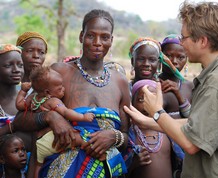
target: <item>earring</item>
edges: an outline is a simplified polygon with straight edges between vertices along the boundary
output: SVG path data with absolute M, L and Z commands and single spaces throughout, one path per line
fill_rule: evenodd
M 80 43 L 80 55 L 81 57 L 83 53 L 82 44 L 83 43 Z
M 135 71 L 133 66 L 131 66 L 130 75 L 131 75 L 131 79 L 134 79 L 135 75 Z
M 113 56 L 112 53 L 112 49 L 110 47 L 110 59 L 111 61 Z
M 184 77 L 187 77 L 188 69 L 188 64 L 186 64 L 184 68 Z
M 157 83 L 159 81 L 159 77 L 157 76 L 159 76 L 158 71 L 156 71 L 153 77 L 154 77 L 154 79 Z
M 161 75 L 162 65 L 160 64 L 158 64 L 156 71 L 154 75 L 154 78 L 156 82 L 160 81 L 159 78 L 160 73 Z

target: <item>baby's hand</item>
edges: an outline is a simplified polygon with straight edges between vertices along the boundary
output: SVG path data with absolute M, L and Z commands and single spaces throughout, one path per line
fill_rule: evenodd
M 31 82 L 25 82 L 21 84 L 21 90 L 25 91 L 25 92 L 29 91 L 29 90 L 31 87 Z
M 92 122 L 95 116 L 93 113 L 85 113 L 84 115 L 84 119 L 89 122 Z

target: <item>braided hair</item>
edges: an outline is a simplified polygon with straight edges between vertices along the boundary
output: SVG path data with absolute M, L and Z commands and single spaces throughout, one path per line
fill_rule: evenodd
M 114 25 L 114 21 L 112 17 L 109 12 L 99 9 L 94 9 L 92 10 L 85 15 L 83 20 L 82 27 L 82 31 L 84 31 L 85 27 L 88 22 L 89 21 L 94 18 L 103 18 L 109 21 L 112 27 L 112 32 L 110 33 L 113 33 Z

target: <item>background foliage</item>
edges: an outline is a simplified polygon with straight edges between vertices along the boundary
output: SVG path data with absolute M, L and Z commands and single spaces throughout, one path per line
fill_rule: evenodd
M 45 36 L 49 43 L 49 52 L 57 61 L 58 35 L 57 29 L 58 23 L 58 12 L 59 2 L 63 1 L 63 16 L 60 22 L 66 21 L 67 25 L 64 36 L 64 42 L 65 50 L 63 56 L 74 55 L 79 55 L 79 50 L 80 46 L 78 38 L 81 27 L 82 19 L 85 13 L 95 8 L 104 9 L 110 12 L 114 19 L 115 23 L 114 38 L 114 42 L 112 50 L 113 54 L 114 55 L 125 59 L 128 58 L 128 50 L 133 41 L 142 36 L 149 36 L 161 41 L 165 36 L 171 33 L 180 33 L 180 25 L 176 19 L 170 19 L 167 21 L 162 22 L 148 21 L 144 22 L 138 15 L 133 14 L 123 11 L 118 11 L 106 6 L 106 5 L 95 0 L 1 0 L 2 4 L 0 8 L 1 11 L 0 16 L 2 27 L 0 31 L 4 36 L 10 33 L 14 34 L 15 39 L 8 39 L 16 42 L 16 36 L 17 36 L 25 31 L 37 31 Z

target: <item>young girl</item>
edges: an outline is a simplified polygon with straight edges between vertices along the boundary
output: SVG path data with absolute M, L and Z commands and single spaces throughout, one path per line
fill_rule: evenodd
M 17 107 L 20 111 L 28 109 L 32 110 L 33 112 L 48 111 L 53 110 L 59 113 L 65 118 L 70 121 L 78 121 L 91 122 L 94 118 L 94 113 L 89 113 L 81 114 L 76 112 L 71 109 L 66 108 L 66 107 L 60 99 L 63 98 L 65 89 L 62 84 L 63 80 L 59 73 L 53 70 L 48 67 L 38 67 L 32 70 L 30 75 L 30 79 L 32 84 L 32 88 L 37 92 L 30 95 L 25 99 L 27 92 L 31 86 L 30 83 L 24 83 L 21 85 L 21 89 L 18 94 L 16 104 Z M 36 143 L 37 147 L 37 160 L 36 175 L 44 160 L 44 158 L 60 151 L 52 147 L 52 143 L 54 139 L 53 131 L 49 131 L 46 129 L 37 133 L 37 139 Z M 76 140 L 76 146 L 81 146 L 83 142 L 82 138 L 78 137 Z M 75 145 L 71 145 L 72 148 Z
M 0 161 L 3 166 L 3 170 L 0 174 L 0 177 L 3 178 L 8 178 L 6 177 L 15 178 L 25 178 L 24 168 L 25 168 L 27 161 L 27 154 L 25 148 L 24 143 L 21 138 L 20 138 L 13 134 L 5 134 L 7 135 L 3 135 L 0 139 Z
M 158 177 L 166 178 L 170 178 L 172 177 L 171 160 L 171 144 L 169 139 L 165 134 L 152 130 L 139 128 L 140 126 L 133 123 L 132 127 L 135 134 L 135 143 L 137 146 L 138 144 L 141 149 L 145 147 L 147 151 L 148 151 L 150 156 L 151 164 L 149 164 L 142 166 L 135 167 L 129 175 L 130 178 L 135 177 L 145 177 L 160 178 Z M 142 90 L 143 86 L 148 85 L 148 89 L 152 92 L 156 92 L 156 82 L 152 80 L 146 79 L 142 80 L 140 80 L 135 83 L 132 88 L 132 102 L 133 106 L 143 114 L 148 116 L 148 114 L 145 110 L 143 105 L 144 99 L 144 94 Z
M 163 65 L 162 69 L 162 73 L 159 76 L 160 80 L 161 78 L 162 91 L 165 93 L 170 91 L 174 93 L 179 103 L 179 107 L 177 109 L 178 112 L 171 113 L 171 116 L 175 118 L 188 117 L 189 115 L 191 104 L 188 102 L 191 102 L 191 94 L 193 86 L 193 83 L 187 80 L 182 80 L 178 78 L 175 76 L 170 68 L 164 65 Z M 176 67 L 178 71 L 182 71 L 187 62 L 187 57 L 185 51 L 183 47 L 180 43 L 180 38 L 178 35 L 172 34 L 165 37 L 161 45 L 162 50 L 164 54 L 168 57 L 172 64 Z

